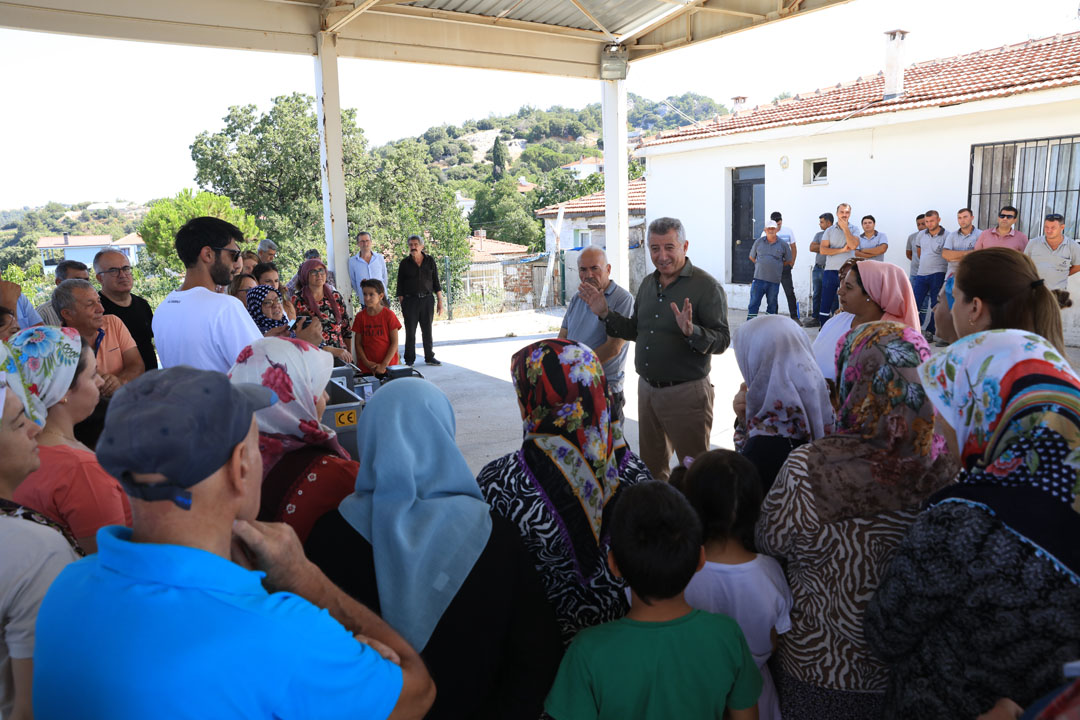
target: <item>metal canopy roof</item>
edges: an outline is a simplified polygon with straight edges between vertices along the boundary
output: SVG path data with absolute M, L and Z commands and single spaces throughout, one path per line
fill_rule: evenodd
M 316 55 L 316 34 L 322 31 L 336 32 L 338 57 L 367 58 L 518 71 L 596 79 L 600 77 L 600 52 L 614 42 L 628 47 L 631 61 L 850 0 L 537 0 L 161 0 L 0 0 L 0 27 L 120 39 Z

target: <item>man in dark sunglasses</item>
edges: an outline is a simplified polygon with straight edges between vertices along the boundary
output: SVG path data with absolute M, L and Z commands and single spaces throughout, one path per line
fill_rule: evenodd
M 1054 213 L 1046 216 L 1043 224 L 1044 235 L 1032 239 L 1028 244 L 1025 252 L 1034 262 L 1042 279 L 1050 289 L 1068 289 L 1068 277 L 1080 271 L 1080 244 L 1064 234 L 1064 217 L 1060 214 Z
M 1019 211 L 1010 204 L 1001 208 L 998 214 L 996 227 L 986 229 L 981 232 L 975 246 L 975 250 L 997 247 L 1007 247 L 1022 252 L 1026 249 L 1029 240 L 1026 234 L 1014 228 L 1019 216 Z
M 228 372 L 242 349 L 263 337 L 242 303 L 233 296 L 216 293 L 216 287 L 228 284 L 241 267 L 239 243 L 244 240 L 243 234 L 235 225 L 214 217 L 199 217 L 189 221 L 176 233 L 175 248 L 186 269 L 184 282 L 179 289 L 169 294 L 159 306 L 151 323 L 162 367 L 186 365 L 200 369 Z

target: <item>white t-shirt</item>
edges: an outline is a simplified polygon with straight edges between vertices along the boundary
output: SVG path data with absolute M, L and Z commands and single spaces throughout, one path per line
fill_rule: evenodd
M 158 354 L 163 368 L 182 365 L 226 373 L 230 370 L 241 350 L 263 336 L 242 303 L 232 295 L 215 293 L 203 287 L 197 287 L 186 291 L 172 291 L 155 311 L 152 324 Z
M 685 599 L 692 608 L 728 615 L 737 621 L 745 636 L 750 650 L 762 673 L 763 685 L 758 707 L 761 720 L 779 720 L 780 716 L 776 691 L 766 664 L 772 652 L 771 632 L 774 628 L 779 635 L 791 630 L 790 612 L 794 600 L 780 565 L 774 558 L 758 554 L 753 561 L 735 565 L 706 562 L 702 570 L 695 574 L 685 591 Z
M 836 380 L 835 354 L 838 343 L 851 328 L 851 324 L 855 316 L 851 313 L 841 312 L 829 319 L 821 328 L 811 347 L 824 377 L 828 380 Z
M 0 690 L 0 717 L 10 717 L 14 700 L 14 691 L 11 659 L 27 659 L 33 657 L 36 619 L 39 607 L 51 583 L 65 566 L 78 558 L 61 533 L 52 528 L 18 517 L 0 515 L 0 592 Z

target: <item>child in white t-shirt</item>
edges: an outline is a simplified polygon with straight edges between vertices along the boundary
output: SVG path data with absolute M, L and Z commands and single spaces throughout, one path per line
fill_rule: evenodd
M 775 647 L 777 636 L 790 630 L 791 593 L 782 569 L 776 559 L 753 552 L 753 534 L 763 498 L 756 468 L 746 457 L 729 450 L 711 450 L 697 457 L 685 474 L 673 473 L 671 481 L 687 498 L 701 519 L 705 543 L 706 563 L 694 576 L 685 591 L 686 602 L 693 608 L 727 615 L 735 619 L 743 631 L 752 654 L 762 674 L 763 684 L 758 704 L 760 720 L 780 720 L 780 711 L 774 684 L 766 664 Z

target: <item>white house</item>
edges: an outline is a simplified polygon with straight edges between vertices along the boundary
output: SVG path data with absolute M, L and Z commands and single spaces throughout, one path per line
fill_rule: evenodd
M 582 180 L 595 173 L 604 171 L 603 157 L 592 156 L 588 157 L 583 156 L 578 160 L 559 167 L 565 170 L 569 170 L 573 172 L 577 180 Z
M 138 248 L 145 247 L 145 243 L 137 233 L 132 233 L 114 241 L 110 235 L 81 236 L 73 236 L 65 232 L 62 236 L 51 236 L 38 238 L 36 245 L 40 254 L 44 272 L 48 275 L 62 260 L 75 260 L 91 266 L 94 256 L 100 251 L 106 249 L 118 250 L 126 255 L 134 267 L 138 261 Z
M 560 204 L 563 212 L 558 242 L 556 239 L 556 226 L 559 221 L 559 203 L 536 210 L 536 216 L 544 220 L 545 230 L 545 247 L 547 251 L 560 250 L 564 251 L 566 297 L 571 297 L 579 285 L 577 259 L 581 249 L 591 244 L 607 248 L 605 211 L 606 205 L 604 190 Z M 628 183 L 628 192 L 630 263 L 629 286 L 634 293 L 646 273 L 646 252 L 643 246 L 645 226 L 646 196 L 646 178 L 638 178 Z
M 605 224 L 605 192 L 601 191 L 562 203 L 563 217 L 558 242 L 556 242 L 556 223 L 558 219 L 560 204 L 549 205 L 536 211 L 536 216 L 544 221 L 545 233 L 545 250 L 550 251 L 558 249 L 567 250 L 593 244 L 606 247 L 604 232 Z M 642 223 L 646 212 L 646 182 L 643 177 L 628 182 L 628 202 L 631 230 Z M 635 241 L 631 237 L 631 246 Z
M 732 307 L 746 308 L 752 271 L 747 255 L 770 212 L 779 210 L 795 235 L 798 253 L 793 280 L 804 308 L 810 294 L 813 254 L 807 250 L 822 212 L 834 212 L 839 202 L 851 203 L 853 223 L 870 213 L 890 240 L 886 260 L 908 267 L 904 246 L 918 213 L 938 209 L 946 229 L 955 229 L 957 209 L 972 207 L 979 228 L 991 227 L 1002 204 L 1020 208 L 1020 228 L 1031 237 L 1041 235 L 1043 217 L 1052 211 L 1066 214 L 1066 234 L 1076 238 L 1080 208 L 1080 32 L 916 64 L 903 70 L 894 54 L 887 58 L 895 74 L 861 78 L 643 139 L 636 152 L 646 158 L 648 185 L 647 219 L 673 215 L 683 220 L 690 245 L 689 256 L 723 282 Z M 898 50 L 904 34 L 893 32 L 889 51 Z

